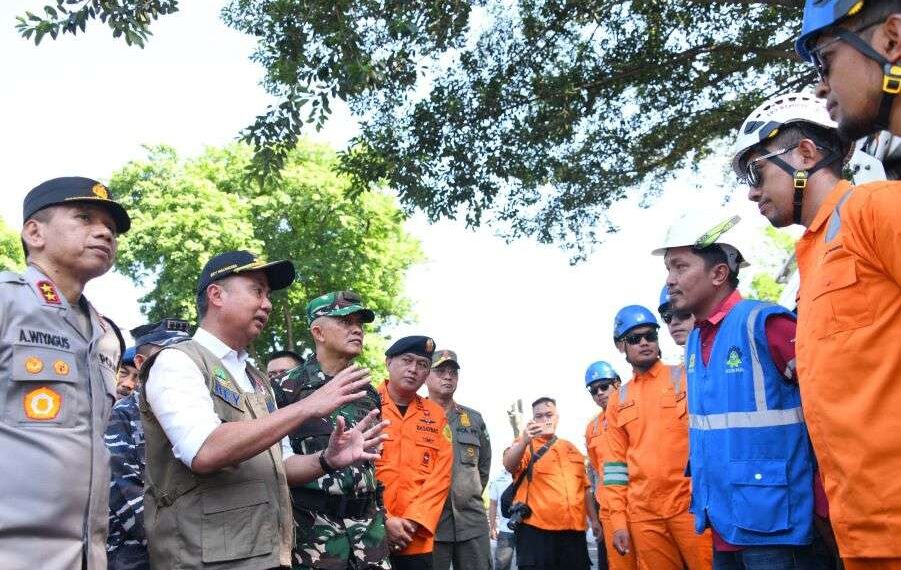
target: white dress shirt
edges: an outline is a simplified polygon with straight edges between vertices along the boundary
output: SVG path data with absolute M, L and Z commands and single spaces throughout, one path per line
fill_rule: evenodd
M 144 395 L 172 445 L 174 456 L 190 468 L 194 458 L 207 438 L 222 423 L 214 410 L 213 400 L 201 371 L 187 355 L 177 350 L 164 350 L 159 355 L 150 371 L 147 384 L 144 388 Z M 235 380 L 241 392 L 255 392 L 254 384 L 246 372 L 247 351 L 235 351 L 208 331 L 198 327 L 193 338 L 217 357 Z M 284 460 L 293 454 L 287 436 L 281 443 Z
M 513 481 L 512 475 L 502 468 L 501 472 L 496 475 L 489 485 L 489 499 L 497 502 L 496 517 L 496 523 L 498 531 L 512 533 L 507 524 L 509 519 L 505 518 L 501 513 L 500 498 L 504 491 Z

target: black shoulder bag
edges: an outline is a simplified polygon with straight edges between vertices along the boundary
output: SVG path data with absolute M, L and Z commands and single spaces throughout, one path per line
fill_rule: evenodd
M 533 453 L 527 466 L 517 478 L 515 482 L 511 483 L 502 493 L 499 501 L 501 513 L 504 518 L 509 518 L 511 514 L 510 510 L 512 506 L 514 497 L 523 481 L 527 476 L 531 481 L 531 471 L 534 465 L 547 451 L 557 440 L 557 436 L 552 436 L 537 452 Z

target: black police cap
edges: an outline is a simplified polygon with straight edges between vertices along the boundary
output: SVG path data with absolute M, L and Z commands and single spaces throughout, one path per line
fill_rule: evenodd
M 153 344 L 158 346 L 162 346 L 168 341 L 174 338 L 183 337 L 189 337 L 190 323 L 184 320 L 171 318 L 166 318 L 154 323 L 142 325 L 130 330 L 130 333 L 134 340 L 135 347 L 139 347 L 148 344 Z
M 26 195 L 23 205 L 23 221 L 26 221 L 37 212 L 47 207 L 56 205 L 76 202 L 91 203 L 104 208 L 110 213 L 114 220 L 117 234 L 124 234 L 130 229 L 131 221 L 128 214 L 122 205 L 114 201 L 108 188 L 97 180 L 81 177 L 62 177 L 46 181 L 34 188 Z
M 285 260 L 266 262 L 252 253 L 238 250 L 226 252 L 215 256 L 206 263 L 198 279 L 197 292 L 205 291 L 208 286 L 214 282 L 230 276 L 252 271 L 262 271 L 266 274 L 269 286 L 272 291 L 286 288 L 294 281 L 296 274 L 293 264 L 289 261 Z
M 433 339 L 427 336 L 416 335 L 402 338 L 393 343 L 385 352 L 386 357 L 391 357 L 407 353 L 413 354 L 431 359 L 435 349 L 435 343 Z

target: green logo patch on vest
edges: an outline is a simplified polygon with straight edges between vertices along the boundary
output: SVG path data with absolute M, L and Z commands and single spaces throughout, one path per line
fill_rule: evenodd
M 730 348 L 726 362 L 727 368 L 735 370 L 742 366 L 742 358 L 741 351 L 735 346 Z

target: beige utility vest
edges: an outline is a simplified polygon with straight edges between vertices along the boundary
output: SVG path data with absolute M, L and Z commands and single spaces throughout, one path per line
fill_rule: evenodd
M 145 525 L 152 568 L 167 569 L 210 568 L 234 570 L 254 570 L 290 566 L 293 537 L 292 509 L 279 444 L 247 460 L 209 475 L 197 475 L 174 456 L 171 444 L 146 400 L 140 398 L 140 407 L 145 436 L 146 469 L 145 474 Z M 248 364 L 246 369 L 257 388 L 255 393 L 244 392 L 219 359 L 193 339 L 169 345 L 163 350 L 179 350 L 188 356 L 202 373 L 213 400 L 215 413 L 224 422 L 251 420 L 267 416 L 270 408 L 274 409 L 274 400 L 265 376 Z M 146 361 L 141 369 L 141 380 L 145 382 L 158 353 Z

